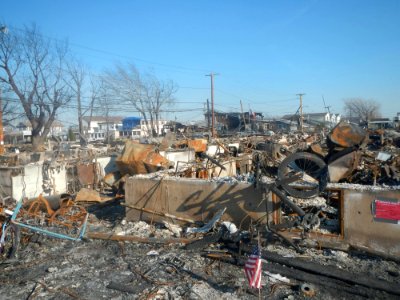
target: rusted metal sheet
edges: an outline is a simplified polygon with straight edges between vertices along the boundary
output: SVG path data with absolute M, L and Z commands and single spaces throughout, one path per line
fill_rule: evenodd
M 205 139 L 194 139 L 192 140 L 188 140 L 188 146 L 189 148 L 193 148 L 195 151 L 196 152 L 206 152 L 207 148 L 207 140 Z
M 359 164 L 361 156 L 359 152 L 355 151 L 353 151 L 342 156 L 330 163 L 329 163 L 328 167 L 329 175 L 330 182 L 334 183 L 336 182 L 351 175 L 351 174 L 357 166 Z
M 399 202 L 400 200 L 400 190 L 392 191 L 368 191 L 344 190 L 344 202 L 343 206 L 344 220 L 344 238 L 351 246 L 381 255 L 398 258 L 400 255 L 400 222 L 382 222 L 375 219 L 376 215 L 373 210 L 373 205 L 376 200 L 390 199 Z
M 124 149 L 120 157 L 117 158 L 116 163 L 118 167 L 121 174 L 128 174 L 132 175 L 139 174 L 144 174 L 158 171 L 159 170 L 168 167 L 169 161 L 158 153 L 153 145 L 148 145 L 135 143 L 132 141 L 127 141 Z
M 250 223 L 255 221 L 265 223 L 267 218 L 265 204 L 261 204 L 264 196 L 261 190 L 255 189 L 252 184 L 242 183 L 211 182 L 198 179 L 174 178 L 154 179 L 139 177 L 131 177 L 127 179 L 125 187 L 125 201 L 128 205 L 168 213 L 181 218 L 189 218 L 195 221 L 205 221 L 210 219 L 217 211 L 226 207 L 226 211 L 222 218 L 225 221 L 233 221 L 239 228 L 247 229 Z M 159 221 L 165 219 L 164 217 L 142 211 L 126 208 L 126 220 L 150 220 Z M 268 200 L 267 202 L 270 207 L 269 211 L 273 212 L 272 205 L 272 201 Z
M 186 140 L 177 141 L 175 145 L 178 147 L 176 148 L 190 148 L 194 149 L 195 152 L 206 152 L 208 143 L 207 139 L 184 139 Z
M 368 138 L 367 132 L 360 127 L 356 125 L 344 122 L 340 122 L 334 127 L 328 136 L 329 141 L 338 146 L 348 148 L 346 147 L 351 147 L 362 144 L 362 142 Z
M 325 157 L 327 154 L 322 148 L 320 144 L 312 144 L 310 147 L 312 152 L 322 157 Z
M 96 165 L 95 163 L 91 163 L 89 164 L 78 164 L 77 167 L 78 178 L 81 185 L 84 186 L 92 186 L 97 183 L 96 169 Z
M 101 202 L 101 198 L 99 193 L 98 191 L 85 188 L 82 188 L 77 194 L 75 200 L 75 201 L 80 202 Z

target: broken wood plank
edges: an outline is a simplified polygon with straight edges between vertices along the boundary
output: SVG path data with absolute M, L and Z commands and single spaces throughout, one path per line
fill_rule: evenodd
M 193 241 L 193 239 L 177 238 L 162 239 L 158 238 L 147 237 L 143 237 L 128 235 L 118 235 L 110 233 L 92 232 L 88 232 L 85 237 L 87 238 L 94 239 L 98 239 L 118 241 L 126 241 L 143 243 L 160 244 L 169 244 L 180 243 L 187 244 Z
M 166 213 L 159 212 L 145 208 L 132 205 L 124 204 L 126 203 L 121 203 L 121 205 L 126 207 L 134 209 L 148 213 L 166 217 L 169 218 L 177 220 L 191 223 L 195 223 L 195 221 L 191 219 L 182 217 L 180 217 Z
M 400 295 L 400 285 L 386 281 L 361 274 L 356 274 L 343 270 L 337 268 L 333 266 L 321 265 L 314 262 L 301 260 L 297 258 L 287 258 L 270 251 L 262 250 L 262 257 L 267 260 L 312 273 L 321 275 L 332 278 L 338 279 L 342 281 L 384 291 L 396 295 Z M 252 252 L 251 247 L 245 246 L 241 249 L 248 253 Z
M 296 269 L 296 270 L 287 266 L 282 265 L 268 261 L 263 260 L 262 267 L 269 272 L 277 274 L 300 281 L 311 283 L 329 290 L 338 297 L 349 296 L 344 294 L 348 294 L 357 295 L 368 298 L 382 298 L 382 294 L 383 292 L 371 289 L 367 287 L 349 284 L 338 279 L 333 279 Z M 205 257 L 216 259 L 228 263 L 240 266 L 244 266 L 246 259 L 242 257 L 234 257 L 226 255 L 206 254 Z

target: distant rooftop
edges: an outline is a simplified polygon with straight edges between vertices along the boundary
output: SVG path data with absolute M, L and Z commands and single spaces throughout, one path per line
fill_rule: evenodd
M 89 120 L 96 122 L 121 122 L 124 118 L 125 117 L 117 116 L 107 116 L 109 117 L 103 116 L 92 116 L 91 118 L 88 116 L 84 116 L 83 119 L 84 121 L 89 122 Z
M 127 117 L 123 118 L 123 121 L 139 121 L 143 118 L 139 117 L 131 116 L 132 117 Z

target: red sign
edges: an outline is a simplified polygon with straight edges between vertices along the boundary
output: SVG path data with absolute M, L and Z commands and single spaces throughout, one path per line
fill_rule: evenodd
M 395 221 L 399 221 L 400 219 L 400 202 L 396 201 L 389 201 L 375 200 L 374 205 L 374 217 L 378 219 L 383 219 Z

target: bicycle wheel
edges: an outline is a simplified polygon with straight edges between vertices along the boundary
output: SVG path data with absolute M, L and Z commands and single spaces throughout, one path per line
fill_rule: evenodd
M 279 166 L 278 169 L 278 179 L 282 181 L 281 184 L 282 188 L 292 196 L 302 198 L 310 198 L 316 196 L 325 189 L 328 181 L 327 178 L 328 174 L 327 170 L 327 166 L 322 159 L 314 154 L 306 152 L 297 152 L 285 158 Z M 295 176 L 300 178 L 294 180 Z
M 0 255 L 1 259 L 7 259 L 15 257 L 19 247 L 20 237 L 20 228 L 17 226 L 13 224 L 9 224 L 5 229 L 4 242 L 5 243 L 0 246 L 1 252 L 0 250 Z

